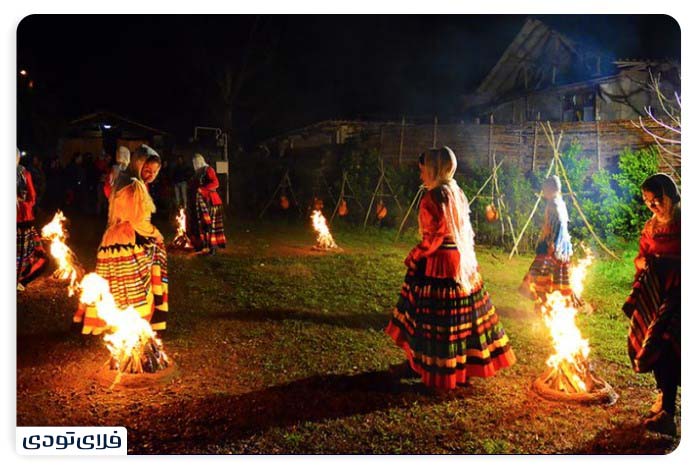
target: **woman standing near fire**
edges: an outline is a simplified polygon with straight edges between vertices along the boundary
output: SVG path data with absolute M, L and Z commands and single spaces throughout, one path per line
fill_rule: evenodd
M 149 321 L 153 330 L 160 331 L 166 329 L 166 315 L 168 308 L 167 258 L 162 235 L 150 220 L 156 208 L 146 186 L 157 178 L 161 165 L 160 157 L 152 148 L 143 145 L 132 154 L 128 170 L 130 177 L 117 178 L 110 194 L 108 223 L 97 254 L 96 273 L 107 280 L 118 307 L 124 309 L 131 305 L 144 318 Z M 95 307 L 81 305 L 74 317 L 74 322 L 83 324 L 82 334 L 100 334 L 106 325 L 97 315 Z
M 642 231 L 639 243 L 639 253 L 635 260 L 636 275 L 632 291 L 623 307 L 623 311 L 630 319 L 628 349 L 633 369 L 638 373 L 653 372 L 659 393 L 650 411 L 651 416 L 643 422 L 648 430 L 674 435 L 676 431 L 675 417 L 677 389 L 680 384 L 681 354 L 681 232 L 680 195 L 676 183 L 666 174 L 659 173 L 647 178 L 641 186 L 643 200 L 653 215 L 646 223 Z
M 544 220 L 536 247 L 536 256 L 519 289 L 522 294 L 534 300 L 544 301 L 546 296 L 554 291 L 559 291 L 565 296 L 571 297 L 575 306 L 581 306 L 582 302 L 571 289 L 570 280 L 570 262 L 573 252 L 568 226 L 569 218 L 567 208 L 561 194 L 561 183 L 558 176 L 552 175 L 545 180 L 542 186 L 542 192 L 546 202 L 546 207 L 544 213 Z
M 413 248 L 405 260 L 408 269 L 397 304 L 385 332 L 405 351 L 408 361 L 396 368 L 403 375 L 419 376 L 427 387 L 438 389 L 452 389 L 459 385 L 464 385 L 470 377 L 491 377 L 500 369 L 513 365 L 516 359 L 479 272 L 474 249 L 474 235 L 470 222 L 468 200 L 454 178 L 457 165 L 456 157 L 449 147 L 426 151 L 419 158 L 420 177 L 428 190 L 423 197 L 419 209 L 419 227 L 423 240 Z
M 46 262 L 46 255 L 42 245 L 40 237 L 34 225 L 34 206 L 36 202 L 36 193 L 30 172 L 19 164 L 21 153 L 17 150 L 16 162 L 17 172 L 17 198 L 16 203 L 17 211 L 16 220 L 17 224 L 16 235 L 16 244 L 17 252 L 16 261 L 17 291 L 24 291 L 26 283 L 40 271 Z
M 192 160 L 195 172 L 190 184 L 188 192 L 190 199 L 188 203 L 187 232 L 196 250 L 204 254 L 215 255 L 217 248 L 225 248 L 226 244 L 223 222 L 223 207 L 221 198 L 217 192 L 219 182 L 214 169 L 207 164 L 203 156 L 197 153 Z

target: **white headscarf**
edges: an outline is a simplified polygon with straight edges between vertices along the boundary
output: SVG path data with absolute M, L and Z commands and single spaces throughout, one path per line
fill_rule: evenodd
M 116 161 L 123 169 L 129 166 L 131 155 L 130 150 L 124 146 L 120 146 L 117 151 Z
M 447 201 L 443 205 L 448 231 L 451 235 L 460 254 L 460 266 L 456 281 L 468 292 L 472 291 L 479 281 L 478 266 L 474 248 L 474 233 L 470 221 L 470 209 L 467 197 L 459 186 L 454 178 L 457 166 L 456 158 L 452 150 L 447 146 L 427 152 L 425 156 L 425 165 L 434 170 L 435 184 L 430 189 L 441 187 Z
M 193 161 L 193 165 L 195 170 L 197 171 L 202 168 L 208 166 L 202 154 L 198 153 L 196 153 L 192 161 Z

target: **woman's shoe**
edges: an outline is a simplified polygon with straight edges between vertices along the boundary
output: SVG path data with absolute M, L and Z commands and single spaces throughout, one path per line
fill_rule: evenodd
M 390 374 L 396 378 L 404 378 L 406 379 L 417 378 L 421 377 L 411 367 L 409 361 L 404 361 L 403 363 L 396 365 L 390 366 L 389 370 Z
M 662 411 L 663 405 L 663 392 L 659 391 L 656 399 L 649 411 L 650 415 L 652 416 L 656 415 Z
M 644 421 L 645 428 L 649 431 L 672 436 L 676 436 L 676 424 L 674 416 L 661 409 L 660 412 Z

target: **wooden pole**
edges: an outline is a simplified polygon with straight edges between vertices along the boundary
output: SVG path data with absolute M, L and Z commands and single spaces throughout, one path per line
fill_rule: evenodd
M 599 93 L 595 90 L 594 100 L 595 106 L 595 111 L 594 115 L 596 124 L 596 136 L 597 158 L 597 169 L 601 171 L 601 151 L 600 128 L 600 100 Z
M 523 157 L 524 153 L 523 148 L 524 150 L 523 143 L 523 133 L 525 125 L 523 122 L 520 126 L 518 144 L 518 167 L 521 168 L 523 167 Z
M 538 125 L 538 121 L 535 121 L 534 126 L 533 148 L 532 159 L 532 171 L 536 171 L 536 161 L 537 147 Z
M 371 199 L 366 215 L 364 222 L 363 228 L 365 229 L 367 224 L 372 207 L 376 196 L 382 184 L 384 176 L 384 172 L 382 171 L 379 178 L 374 192 Z
M 596 140 L 597 162 L 597 170 L 601 170 L 601 155 L 600 134 L 600 125 L 599 121 L 596 121 Z
M 336 204 L 328 224 L 331 224 L 336 214 L 340 204 L 342 200 L 344 200 L 345 189 L 346 179 L 346 172 L 344 171 L 343 173 L 341 187 L 338 201 Z
M 437 135 L 438 123 L 438 119 L 437 114 L 434 118 L 433 135 L 433 143 L 432 147 L 435 148 L 437 147 Z
M 400 137 L 400 141 L 398 159 L 398 164 L 400 168 L 402 164 L 403 144 L 404 140 L 405 122 L 405 116 L 402 116 L 401 128 Z
M 409 216 L 414 206 L 419 202 L 426 190 L 424 186 L 421 185 L 418 191 L 408 209 L 401 223 L 395 239 L 395 241 L 398 239 Z
M 478 191 L 475 195 L 470 201 L 469 199 L 469 205 L 473 204 L 473 203 L 479 196 L 493 177 L 493 175 L 502 164 L 505 159 L 505 156 L 501 161 L 496 167 L 494 167 L 493 171 L 490 176 L 486 179 Z
M 540 190 L 537 195 L 537 198 L 534 206 L 529 216 L 517 238 L 509 255 L 509 260 L 513 257 L 516 252 L 518 253 L 518 246 L 536 211 L 543 195 L 543 190 Z M 552 159 L 546 174 L 545 179 L 550 175 L 554 165 L 556 159 Z
M 560 156 L 560 141 L 562 137 L 562 131 L 558 143 L 555 147 L 554 152 L 554 159 L 557 164 L 557 174 L 560 173 L 565 181 L 573 203 L 585 225 L 603 250 L 609 254 L 614 259 L 619 260 L 619 258 L 606 246 L 595 232 L 592 226 L 586 218 L 574 193 Z M 553 146 L 554 136 L 551 125 L 548 121 L 547 124 L 549 129 L 547 133 L 545 126 L 542 123 L 542 127 L 549 141 Z
M 569 195 L 570 195 L 574 205 L 581 217 L 584 223 L 595 239 L 603 250 L 616 260 L 619 260 L 619 257 L 608 248 L 601 240 L 595 232 L 593 228 L 585 216 L 576 198 L 571 186 L 564 167 L 562 161 L 558 157 L 558 165 L 560 169 L 569 191 Z
M 494 117 L 492 113 L 491 113 L 489 117 L 489 140 L 488 159 L 489 167 L 493 167 L 492 161 L 493 141 L 493 131 Z

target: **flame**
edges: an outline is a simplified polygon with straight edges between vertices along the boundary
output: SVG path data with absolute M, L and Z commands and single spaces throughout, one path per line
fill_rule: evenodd
M 320 210 L 314 210 L 311 215 L 313 227 L 317 234 L 317 239 L 316 246 L 323 249 L 333 249 L 338 247 L 331 234 L 327 225 L 326 220 Z
M 583 392 L 587 390 L 581 377 L 583 364 L 585 363 L 590 351 L 588 340 L 583 338 L 575 322 L 577 310 L 560 291 L 555 291 L 547 296 L 547 300 L 542 306 L 543 321 L 550 331 L 555 352 L 547 359 L 546 364 L 550 367 L 557 369 L 565 362 L 575 371 L 569 376 Z
M 144 348 L 152 339 L 160 351 L 162 359 L 167 363 L 168 359 L 162 348 L 162 342 L 156 335 L 147 320 L 143 319 L 137 311 L 132 307 L 121 309 L 116 305 L 114 298 L 110 291 L 108 281 L 95 273 L 88 273 L 80 283 L 81 294 L 80 301 L 85 304 L 94 304 L 98 315 L 107 323 L 109 331 L 104 334 L 104 341 L 115 363 L 125 363 L 130 357 L 139 361 Z
M 64 280 L 69 280 L 69 287 L 68 285 L 69 296 L 71 296 L 77 291 L 77 279 L 78 275 L 77 270 L 79 268 L 73 259 L 74 255 L 67 245 L 65 244 L 66 234 L 62 224 L 67 219 L 59 209 L 56 213 L 51 221 L 42 228 L 41 233 L 43 238 L 51 241 L 50 250 L 51 254 L 56 260 L 58 264 L 58 268 L 54 273 L 54 277 Z
M 566 372 L 566 376 L 573 381 L 576 387 L 583 391 L 587 391 L 583 377 L 586 373 L 588 356 L 590 351 L 589 342 L 583 338 L 575 322 L 578 311 L 574 305 L 571 297 L 564 295 L 558 290 L 546 296 L 546 300 L 541 305 L 542 316 L 545 324 L 550 332 L 555 353 L 546 360 L 546 365 L 557 370 L 562 367 Z M 583 284 L 590 266 L 594 259 L 592 252 L 585 248 L 586 255 L 571 272 L 571 283 L 573 291 L 579 295 L 583 289 Z
M 177 230 L 175 238 L 173 242 L 176 245 L 178 240 L 184 243 L 184 248 L 193 248 L 187 235 L 186 228 L 186 215 L 184 207 L 180 208 L 179 213 L 176 218 L 177 224 Z
M 571 272 L 570 277 L 570 286 L 574 293 L 581 298 L 584 287 L 584 283 L 589 267 L 594 262 L 594 256 L 591 250 L 581 243 L 581 246 L 585 253 L 585 258 L 581 259 Z

